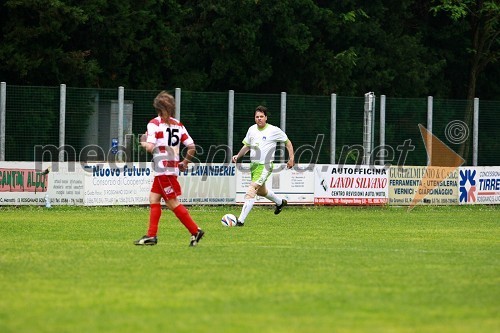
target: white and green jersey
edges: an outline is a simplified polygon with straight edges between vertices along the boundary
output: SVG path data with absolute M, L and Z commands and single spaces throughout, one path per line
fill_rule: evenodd
M 264 164 L 273 161 L 277 141 L 278 142 L 288 142 L 288 137 L 280 128 L 267 123 L 263 129 L 259 128 L 257 124 L 255 124 L 249 128 L 243 141 L 243 144 L 251 148 L 250 157 L 251 162 L 260 163 Z

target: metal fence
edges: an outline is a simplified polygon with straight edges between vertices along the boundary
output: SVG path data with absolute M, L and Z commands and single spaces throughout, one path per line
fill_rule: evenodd
M 156 115 L 151 103 L 159 91 L 122 89 L 88 89 L 84 88 L 15 86 L 2 83 L 0 98 L 0 161 L 107 161 L 121 159 L 128 161 L 148 160 L 152 157 L 139 148 L 138 136 L 145 132 L 147 123 Z M 197 159 L 201 162 L 227 162 L 230 156 L 239 150 L 248 127 L 254 123 L 253 116 L 256 105 L 266 105 L 270 112 L 268 122 L 284 129 L 296 148 L 296 163 L 354 163 L 360 160 L 359 152 L 350 148 L 363 146 L 364 97 L 314 96 L 279 94 L 253 94 L 233 92 L 195 92 L 176 89 L 170 92 L 176 95 L 178 104 L 177 115 L 197 144 Z M 500 140 L 499 127 L 500 101 L 476 101 L 476 114 L 472 113 L 473 101 L 424 98 L 392 98 L 383 96 L 375 96 L 374 138 L 373 147 L 389 147 L 381 163 L 413 165 L 427 165 L 427 156 L 418 124 L 429 127 L 436 136 L 465 159 L 465 165 L 500 165 Z M 285 156 L 284 147 L 278 151 L 278 156 Z

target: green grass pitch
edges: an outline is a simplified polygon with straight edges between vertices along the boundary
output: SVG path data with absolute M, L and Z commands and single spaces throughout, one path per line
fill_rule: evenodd
M 49 209 L 38 207 L 0 208 L 0 332 L 255 332 L 437 332 L 500 332 L 500 206 L 416 207 L 412 212 L 396 207 L 288 207 L 275 217 L 271 207 L 254 207 L 244 228 L 224 228 L 219 219 L 225 213 L 239 214 L 239 207 L 190 207 L 191 215 L 207 233 L 196 248 L 189 248 L 189 234 L 171 212 L 164 210 L 160 225 L 158 246 L 136 247 L 132 242 L 146 233 L 148 217 L 148 207 L 61 207 Z

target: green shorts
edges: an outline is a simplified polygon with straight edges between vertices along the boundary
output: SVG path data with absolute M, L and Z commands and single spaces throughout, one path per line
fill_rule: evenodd
M 272 161 L 271 163 L 267 165 L 259 163 L 252 162 L 250 166 L 251 174 L 251 181 L 261 186 L 263 185 L 271 174 L 273 169 L 273 165 Z

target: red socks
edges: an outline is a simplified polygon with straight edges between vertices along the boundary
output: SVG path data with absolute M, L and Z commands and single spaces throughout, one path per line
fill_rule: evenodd
M 161 216 L 162 211 L 161 209 L 161 205 L 160 203 L 156 203 L 154 204 L 150 204 L 150 216 L 148 234 L 147 232 L 148 237 L 153 237 L 157 235 L 159 221 Z
M 173 211 L 177 217 L 189 231 L 192 235 L 193 235 L 197 234 L 198 230 L 198 226 L 197 225 L 191 217 L 187 209 L 181 204 L 180 205 L 176 207 Z
M 189 231 L 194 236 L 198 231 L 198 226 L 191 217 L 187 209 L 182 205 L 178 205 L 173 211 L 176 216 Z M 159 222 L 162 212 L 161 203 L 157 203 L 155 204 L 150 204 L 150 211 L 149 228 L 147 234 L 148 237 L 153 237 L 157 235 Z

